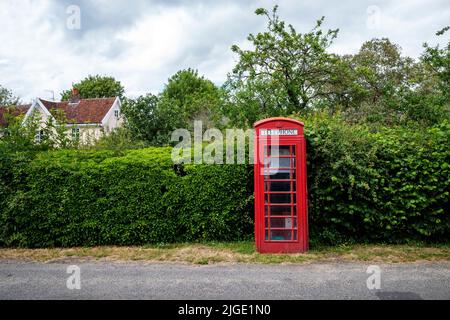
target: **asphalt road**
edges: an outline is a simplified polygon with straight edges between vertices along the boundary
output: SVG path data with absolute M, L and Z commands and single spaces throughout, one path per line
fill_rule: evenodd
M 298 265 L 248 265 L 244 264 L 195 266 L 189 265 L 102 262 L 84 263 L 30 263 L 11 261 L 0 261 L 0 299 L 164 299 L 325 299 L 450 299 L 450 263 L 380 264 L 381 288 L 368 290 L 367 279 L 372 275 L 365 272 L 370 264 L 348 263 Z M 67 274 L 67 267 L 76 264 L 80 267 L 80 289 L 68 289 L 67 281 L 70 276 L 69 284 L 76 287 L 76 273 Z

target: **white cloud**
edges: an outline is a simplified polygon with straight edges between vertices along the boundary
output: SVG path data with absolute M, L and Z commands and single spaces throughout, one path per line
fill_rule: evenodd
M 124 84 L 128 95 L 135 95 L 160 91 L 169 77 L 182 68 L 194 68 L 219 85 L 223 82 L 235 63 L 230 47 L 234 44 L 245 45 L 247 35 L 264 29 L 266 20 L 253 14 L 256 7 L 271 8 L 276 1 L 271 0 L 242 2 L 237 0 L 216 2 L 200 1 L 138 1 L 133 2 L 96 0 L 98 1 L 1 0 L 0 8 L 0 84 L 11 89 L 26 101 L 37 96 L 52 97 L 46 90 L 54 90 L 57 99 L 60 92 L 90 74 L 102 74 L 114 76 Z M 357 51 L 363 42 L 372 38 L 385 36 L 402 46 L 405 54 L 416 57 L 422 52 L 422 42 L 436 43 L 435 32 L 444 26 L 450 15 L 450 10 L 445 1 L 378 1 L 356 2 L 348 0 L 339 2 L 313 1 L 303 2 L 287 0 L 280 3 L 280 15 L 300 32 L 309 31 L 321 15 L 326 15 L 326 28 L 340 28 L 341 32 L 331 50 L 338 53 L 352 53 Z M 80 5 L 82 16 L 82 28 L 79 32 L 66 29 L 66 6 L 73 3 Z M 371 5 L 379 6 L 381 15 L 379 28 L 367 29 L 367 8 Z

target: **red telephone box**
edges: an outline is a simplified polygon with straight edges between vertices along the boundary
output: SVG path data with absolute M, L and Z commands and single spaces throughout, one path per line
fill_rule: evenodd
M 286 253 L 303 252 L 308 250 L 307 191 L 306 158 L 306 146 L 303 129 L 304 123 L 288 118 L 271 118 L 255 123 L 255 161 L 254 174 L 255 196 L 255 236 L 257 251 L 263 253 Z

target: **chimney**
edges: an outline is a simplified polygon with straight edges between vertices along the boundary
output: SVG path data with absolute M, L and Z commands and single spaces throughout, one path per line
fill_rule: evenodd
M 69 101 L 71 103 L 79 103 L 80 99 L 80 97 L 79 90 L 77 88 L 73 87 L 72 90 L 72 94 Z

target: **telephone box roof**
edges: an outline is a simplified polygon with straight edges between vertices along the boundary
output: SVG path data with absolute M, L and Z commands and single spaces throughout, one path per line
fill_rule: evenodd
M 259 127 L 267 123 L 278 121 L 290 122 L 301 126 L 304 127 L 304 123 L 290 118 L 280 117 L 276 117 L 272 118 L 261 120 L 255 123 L 254 125 L 255 129 L 257 127 Z

